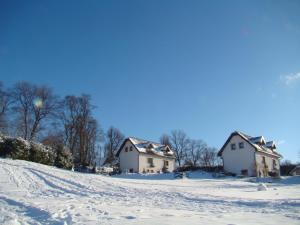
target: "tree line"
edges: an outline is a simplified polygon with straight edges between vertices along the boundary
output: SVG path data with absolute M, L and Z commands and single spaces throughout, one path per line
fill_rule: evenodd
M 94 166 L 98 164 L 112 165 L 118 163 L 115 155 L 126 136 L 118 129 L 111 126 L 105 133 L 102 129 L 99 123 L 93 114 L 96 107 L 91 102 L 91 96 L 87 94 L 83 94 L 78 96 L 73 95 L 59 96 L 53 92 L 53 89 L 46 85 L 37 85 L 23 81 L 15 83 L 11 88 L 5 88 L 0 80 L 0 133 L 16 137 L 20 137 L 28 141 L 36 141 L 58 149 L 66 148 L 72 156 L 73 162 L 75 166 Z M 175 152 L 176 160 L 178 165 L 201 166 L 208 167 L 215 166 L 218 162 L 215 148 L 208 147 L 204 141 L 191 139 L 182 130 L 174 130 L 167 134 L 163 134 L 160 139 L 161 144 L 169 145 Z
M 217 149 L 213 147 L 208 146 L 203 140 L 199 139 L 195 139 L 189 138 L 185 132 L 181 130 L 174 130 L 167 134 L 163 134 L 160 138 L 160 143 L 166 145 L 167 145 L 173 149 L 175 154 L 177 165 L 180 167 L 184 166 L 191 167 L 198 167 L 211 168 L 222 164 L 217 156 Z

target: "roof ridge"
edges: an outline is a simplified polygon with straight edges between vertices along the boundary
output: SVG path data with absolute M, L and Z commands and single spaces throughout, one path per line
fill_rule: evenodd
M 242 135 L 246 138 L 249 139 L 253 138 L 253 137 L 243 132 L 239 131 L 234 131 L 241 135 Z
M 152 141 L 139 138 L 137 137 L 131 136 L 127 138 L 131 139 L 130 138 L 145 142 L 148 142 L 159 145 L 164 146 L 163 144 L 156 142 Z

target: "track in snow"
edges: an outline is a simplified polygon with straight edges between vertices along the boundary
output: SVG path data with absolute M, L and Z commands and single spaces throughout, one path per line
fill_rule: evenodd
M 269 190 L 265 192 L 257 192 L 257 184 L 235 179 L 191 179 L 177 180 L 169 179 L 162 180 L 148 179 L 141 180 L 77 173 L 34 163 L 16 160 L 0 159 L 0 223 L 16 224 L 20 223 L 29 224 L 127 224 L 151 224 L 155 223 L 168 224 L 181 224 L 189 220 L 189 224 L 197 224 L 201 221 L 206 224 L 225 223 L 249 224 L 256 222 L 263 224 L 278 224 L 284 221 L 290 224 L 299 224 L 300 220 L 299 214 L 300 204 L 300 181 L 295 178 L 291 184 L 268 184 Z

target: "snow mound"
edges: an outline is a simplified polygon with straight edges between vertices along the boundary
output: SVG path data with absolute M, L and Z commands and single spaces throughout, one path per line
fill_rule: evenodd
M 264 184 L 259 184 L 257 188 L 257 191 L 267 191 L 268 189 L 266 185 Z

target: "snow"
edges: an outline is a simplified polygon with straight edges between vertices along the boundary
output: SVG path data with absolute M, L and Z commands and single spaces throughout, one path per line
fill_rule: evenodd
M 135 174 L 122 175 L 111 177 L 93 174 L 86 174 L 69 171 L 35 163 L 18 160 L 0 159 L 0 224 L 119 224 L 205 224 L 300 224 L 300 177 L 286 177 L 268 184 L 263 180 L 229 178 L 215 179 L 209 173 L 201 172 L 194 172 L 189 174 L 189 178 L 179 179 L 174 179 L 172 174 L 143 175 Z M 268 185 L 267 191 L 256 191 L 260 183 Z
M 138 151 L 144 153 L 148 153 L 149 149 L 150 151 L 151 149 L 152 153 L 162 156 L 166 156 L 166 155 L 163 151 L 165 150 L 166 146 L 161 144 L 150 141 L 148 141 L 132 137 L 129 137 L 130 141 L 134 144 Z M 168 153 L 169 156 L 173 156 L 174 154 L 174 153 L 171 149 Z M 151 148 L 148 147 L 151 146 Z
M 266 141 L 265 140 L 263 136 L 253 137 L 244 134 L 240 132 L 237 132 L 239 135 L 250 141 L 253 146 L 257 149 L 257 151 L 270 153 L 270 154 L 281 157 L 281 156 L 275 149 L 276 147 L 276 146 L 274 141 L 270 141 L 263 145 L 259 144 Z M 271 146 L 270 145 L 270 144 L 274 144 Z M 273 147 L 275 147 L 275 148 L 270 148 Z
M 259 184 L 257 188 L 258 191 L 267 191 L 268 189 L 266 185 L 264 184 Z

